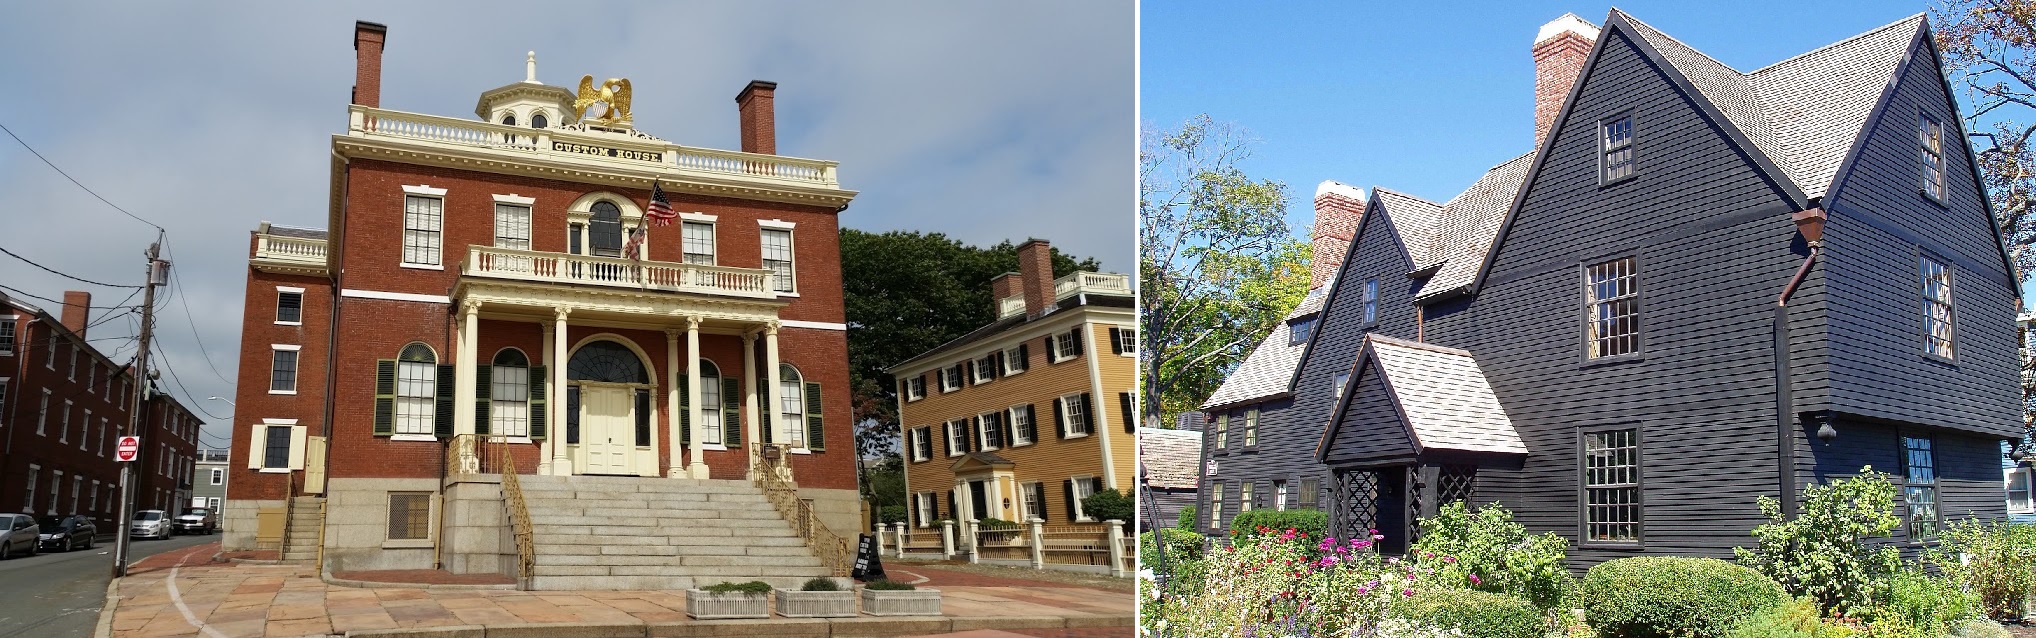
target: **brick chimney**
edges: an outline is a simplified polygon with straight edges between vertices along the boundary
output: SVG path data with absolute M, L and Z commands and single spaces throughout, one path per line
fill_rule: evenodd
M 1336 276 L 1363 213 L 1366 197 L 1363 191 L 1335 181 L 1324 181 L 1319 185 L 1315 199 L 1316 219 L 1313 232 L 1313 253 L 1310 290 L 1320 288 Z
M 1020 285 L 1025 298 L 1028 318 L 1042 316 L 1056 300 L 1054 292 L 1055 287 L 1050 245 L 1046 240 L 1031 239 L 1017 247 L 1020 270 Z
M 991 283 L 994 302 L 1022 293 L 1022 274 L 1015 272 L 1006 272 L 993 279 Z
M 385 41 L 389 41 L 389 27 L 366 20 L 354 20 L 354 103 L 367 108 L 381 108 L 381 50 Z
M 68 329 L 82 339 L 85 337 L 86 328 L 89 323 L 89 309 L 91 301 L 91 293 L 83 291 L 65 291 L 60 321 Z
M 1535 142 L 1537 149 L 1547 135 L 1580 73 L 1599 34 L 1599 28 L 1572 14 L 1566 14 L 1540 27 L 1532 49 L 1536 72 L 1535 121 Z
M 769 81 L 753 80 L 736 97 L 740 119 L 741 151 L 750 153 L 775 154 L 774 90 L 777 84 Z

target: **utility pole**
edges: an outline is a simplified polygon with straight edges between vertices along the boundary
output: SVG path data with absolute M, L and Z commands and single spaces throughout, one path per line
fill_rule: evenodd
M 151 245 L 147 252 L 148 262 L 145 279 L 144 302 L 133 375 L 136 379 L 134 402 L 123 435 L 140 435 L 145 402 L 149 395 L 148 389 L 151 381 L 148 374 L 150 345 L 152 336 L 155 289 L 167 283 L 169 263 L 160 259 L 160 242 L 162 235 L 159 231 L 158 241 Z M 116 543 L 111 577 L 118 578 L 127 575 L 133 493 L 134 461 L 120 463 L 120 494 L 116 532 Z

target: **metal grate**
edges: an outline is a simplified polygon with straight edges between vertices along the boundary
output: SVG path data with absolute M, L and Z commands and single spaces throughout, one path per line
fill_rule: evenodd
M 1379 474 L 1374 470 L 1345 470 L 1336 472 L 1334 491 L 1336 507 L 1333 512 L 1335 534 L 1340 538 L 1349 538 L 1365 535 L 1376 526 L 1379 489 Z

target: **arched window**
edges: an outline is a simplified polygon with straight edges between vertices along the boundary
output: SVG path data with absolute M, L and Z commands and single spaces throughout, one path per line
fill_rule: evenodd
M 796 368 L 788 364 L 780 364 L 779 398 L 780 430 L 775 442 L 788 444 L 794 448 L 807 448 L 805 432 L 806 428 L 804 390 L 803 380 Z
M 544 113 L 540 112 L 532 115 L 531 120 L 531 127 L 535 129 L 541 129 L 548 128 L 548 118 Z
M 602 340 L 588 343 L 572 355 L 568 363 L 568 379 L 616 383 L 649 384 L 649 378 L 642 361 L 635 351 L 615 341 Z
M 425 344 L 414 342 L 403 348 L 398 357 L 394 423 L 394 434 L 432 435 L 434 431 L 437 376 L 438 369 L 433 351 Z
M 613 257 L 619 256 L 623 243 L 620 209 L 614 203 L 607 201 L 597 201 L 591 207 L 591 217 L 588 230 L 593 255 Z
M 702 358 L 699 362 L 700 368 L 700 412 L 702 439 L 702 443 L 715 444 L 723 444 L 723 411 L 722 381 L 717 366 L 708 360 Z
M 514 114 L 505 114 L 501 122 L 501 124 L 508 126 L 515 126 L 517 122 Z
M 490 432 L 498 435 L 525 437 L 530 435 L 529 426 L 530 370 L 528 356 L 514 348 L 506 348 L 496 354 L 490 367 L 490 404 L 489 408 Z

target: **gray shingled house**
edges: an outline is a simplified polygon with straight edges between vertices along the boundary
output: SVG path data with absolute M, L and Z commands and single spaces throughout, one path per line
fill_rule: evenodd
M 1535 48 L 1541 109 L 1534 151 L 1494 167 L 1462 194 L 1440 203 L 1374 187 L 1333 283 L 1260 347 L 1209 402 L 1200 523 L 1213 534 L 1245 507 L 1322 506 L 1340 533 L 1379 528 L 1387 551 L 1406 547 L 1416 518 L 1451 500 L 1503 503 L 1530 529 L 1568 536 L 1575 568 L 1638 552 L 1728 557 L 1760 521 L 1756 497 L 1780 496 L 1792 511 L 1804 484 L 1851 475 L 1868 465 L 1896 476 L 1905 523 L 1892 541 L 1910 549 L 1927 544 L 1951 518 L 2005 516 L 1999 443 L 2020 436 L 2015 318 L 2019 295 L 1926 21 L 1917 15 L 1751 72 L 1740 72 L 1614 9 L 1601 30 L 1568 16 L 1544 28 Z

